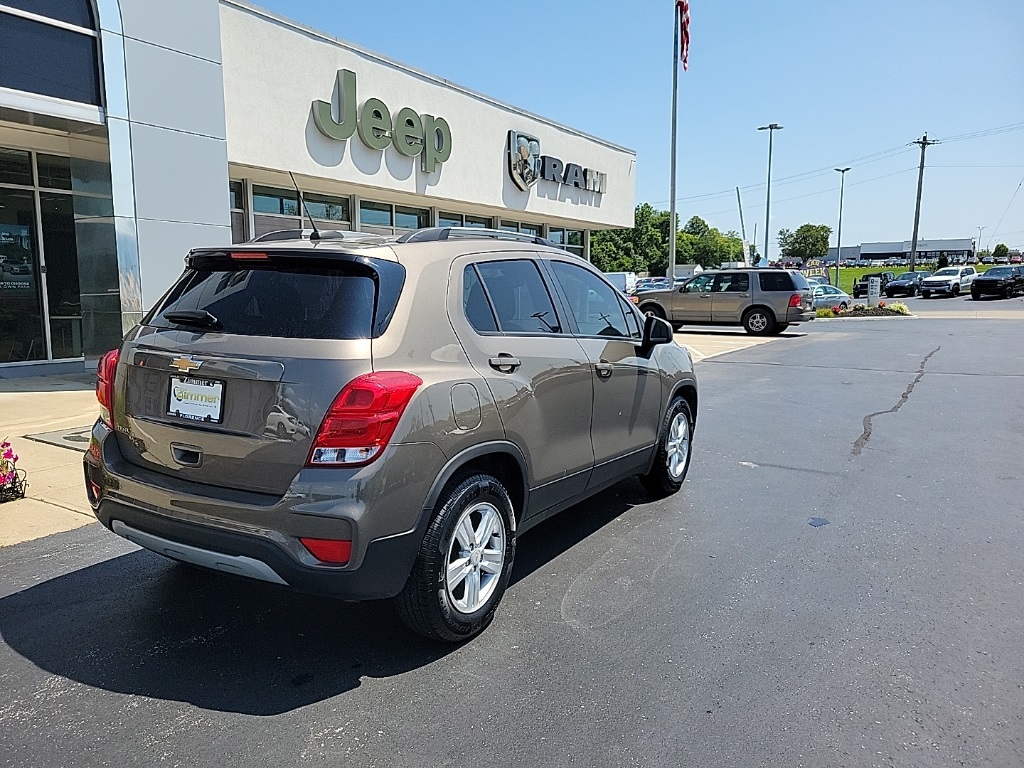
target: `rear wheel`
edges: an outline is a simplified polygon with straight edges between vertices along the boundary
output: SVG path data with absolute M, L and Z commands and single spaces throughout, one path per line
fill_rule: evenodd
M 514 510 L 507 490 L 495 477 L 485 474 L 475 474 L 449 486 L 443 495 L 420 546 L 420 550 L 404 589 L 395 599 L 399 615 L 412 630 L 431 639 L 450 642 L 465 641 L 480 633 L 490 624 L 509 581 L 514 561 L 515 535 L 512 525 Z
M 775 324 L 775 318 L 772 312 L 766 308 L 756 307 L 748 310 L 743 316 L 742 323 L 746 331 L 753 335 L 766 335 L 770 333 Z
M 682 485 L 690 465 L 693 418 L 689 403 L 680 396 L 670 404 L 662 424 L 657 452 L 651 471 L 640 477 L 641 483 L 652 496 L 661 497 L 676 493 Z

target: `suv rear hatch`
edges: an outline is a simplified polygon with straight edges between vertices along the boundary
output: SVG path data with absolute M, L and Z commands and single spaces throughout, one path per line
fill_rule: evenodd
M 189 255 L 184 274 L 123 344 L 120 358 L 126 374 L 118 383 L 125 388 L 114 416 L 118 444 L 126 460 L 135 465 L 197 483 L 281 495 L 306 462 L 315 434 L 335 396 L 351 379 L 372 370 L 371 343 L 387 326 L 404 283 L 404 268 L 393 261 L 309 248 L 258 251 L 242 246 L 236 251 L 197 251 Z

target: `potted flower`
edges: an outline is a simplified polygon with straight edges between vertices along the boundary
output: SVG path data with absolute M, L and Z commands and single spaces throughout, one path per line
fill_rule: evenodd
M 0 503 L 23 498 L 26 492 L 25 471 L 16 468 L 16 463 L 19 457 L 14 453 L 11 443 L 5 438 L 0 444 Z

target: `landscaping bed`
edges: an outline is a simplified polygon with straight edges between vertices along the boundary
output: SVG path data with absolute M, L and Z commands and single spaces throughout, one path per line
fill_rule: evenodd
M 879 302 L 878 306 L 873 308 L 863 304 L 856 304 L 844 311 L 839 307 L 828 309 L 818 309 L 816 313 L 817 317 L 825 319 L 832 318 L 848 318 L 900 316 L 909 316 L 910 312 L 905 304 L 898 302 Z

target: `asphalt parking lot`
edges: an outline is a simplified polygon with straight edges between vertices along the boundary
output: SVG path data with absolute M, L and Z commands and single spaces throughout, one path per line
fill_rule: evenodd
M 479 765 L 1007 766 L 1024 764 L 1024 629 L 1020 457 L 1024 452 L 1024 357 L 1020 341 L 1024 302 L 910 299 L 917 318 L 812 323 L 778 341 L 710 357 L 699 364 L 701 397 L 691 474 L 679 496 L 651 503 L 636 482 L 626 482 L 522 536 L 511 587 L 490 630 L 464 647 L 433 646 L 408 636 L 387 604 L 349 605 L 300 596 L 171 564 L 92 525 L 0 550 L 0 765 L 23 766 Z

